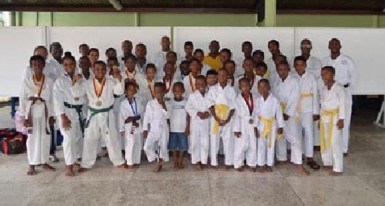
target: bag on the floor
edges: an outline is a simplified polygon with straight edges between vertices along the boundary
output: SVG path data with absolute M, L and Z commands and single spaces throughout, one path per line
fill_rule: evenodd
M 5 154 L 18 154 L 22 153 L 26 151 L 26 137 L 22 134 L 13 130 L 3 129 L 5 130 L 0 130 L 0 151 Z

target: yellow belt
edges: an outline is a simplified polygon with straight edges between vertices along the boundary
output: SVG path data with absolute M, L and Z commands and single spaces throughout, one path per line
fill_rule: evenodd
M 271 148 L 272 144 L 272 133 L 273 123 L 275 120 L 275 118 L 271 118 L 259 117 L 259 120 L 264 123 L 264 128 L 261 135 L 262 138 L 268 138 L 268 148 Z
M 322 111 L 321 114 L 321 118 L 324 117 L 329 117 L 328 129 L 327 133 L 327 137 L 326 148 L 329 149 L 331 148 L 332 141 L 333 127 L 333 120 L 335 116 L 339 114 L 339 109 L 337 108 L 338 109 L 326 110 Z M 325 135 L 324 126 L 322 122 L 320 122 L 320 141 L 321 153 L 324 153 L 325 149 L 325 139 L 324 141 Z
M 313 97 L 313 93 L 307 92 L 309 93 L 301 93 L 300 97 L 302 101 L 303 98 L 312 97 Z M 299 111 L 300 113 L 302 109 L 301 106 L 301 102 L 299 102 L 299 103 L 296 110 L 299 114 Z M 298 116 L 296 116 L 295 120 L 297 123 L 300 122 L 300 115 L 298 114 Z
M 218 105 L 214 105 L 215 113 L 217 117 L 221 120 L 226 120 L 226 119 L 228 116 L 229 110 L 230 110 L 228 106 L 223 104 L 216 104 Z M 216 134 L 219 132 L 219 122 L 215 121 L 213 127 L 213 133 Z

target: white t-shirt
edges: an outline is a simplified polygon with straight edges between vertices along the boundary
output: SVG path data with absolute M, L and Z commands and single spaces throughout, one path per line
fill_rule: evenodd
M 187 103 L 186 99 L 182 99 L 184 100 L 178 102 L 173 99 L 170 102 L 170 108 L 171 106 L 170 113 L 170 132 L 176 132 L 180 133 L 185 132 L 186 125 L 186 121 L 187 113 L 185 109 L 186 103 Z

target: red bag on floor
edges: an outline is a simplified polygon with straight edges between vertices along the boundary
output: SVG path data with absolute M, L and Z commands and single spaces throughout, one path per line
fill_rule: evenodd
M 24 136 L 20 133 L 15 131 L 16 130 L 10 130 L 6 129 L 4 130 L 0 130 L 0 151 L 5 154 L 18 154 L 22 153 L 26 151 L 26 136 Z

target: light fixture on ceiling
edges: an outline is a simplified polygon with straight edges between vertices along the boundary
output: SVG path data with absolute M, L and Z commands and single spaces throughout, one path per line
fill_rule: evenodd
M 122 10 L 123 7 L 122 6 L 121 2 L 118 0 L 109 0 L 109 2 L 115 9 L 119 11 Z

